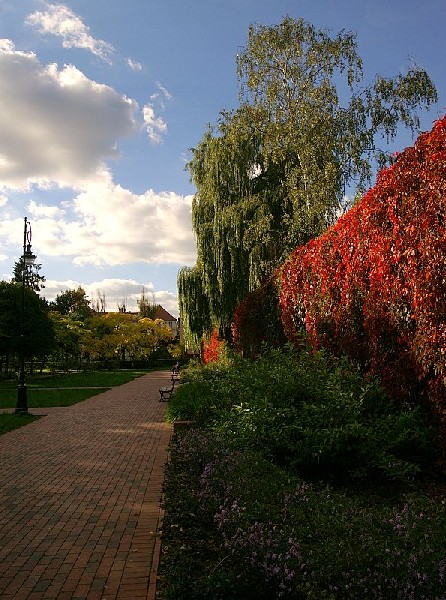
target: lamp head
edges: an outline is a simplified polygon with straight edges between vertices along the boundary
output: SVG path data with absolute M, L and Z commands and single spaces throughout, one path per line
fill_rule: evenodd
M 36 257 L 32 252 L 30 243 L 28 243 L 26 247 L 26 249 L 23 256 L 24 265 L 28 267 L 33 265 L 36 259 Z

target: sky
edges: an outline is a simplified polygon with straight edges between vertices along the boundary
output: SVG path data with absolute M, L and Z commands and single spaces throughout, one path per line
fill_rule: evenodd
M 370 83 L 376 74 L 391 78 L 414 62 L 428 71 L 438 90 L 439 103 L 422 113 L 422 130 L 430 130 L 434 121 L 446 113 L 446 0 L 223 0 L 69 0 L 59 3 L 42 0 L 0 0 L 0 280 L 9 280 L 23 249 L 24 216 L 30 221 L 32 247 L 47 283 L 41 293 L 50 301 L 63 291 L 83 287 L 93 304 L 103 296 L 110 312 L 123 304 L 133 311 L 142 293 L 178 317 L 177 278 L 179 268 L 195 264 L 196 246 L 191 223 L 191 205 L 194 191 L 185 165 L 210 124 L 216 124 L 220 111 L 237 107 L 239 87 L 236 75 L 236 55 L 246 44 L 250 24 L 277 25 L 286 15 L 337 33 L 342 29 L 357 33 L 358 51 L 364 62 L 365 83 Z M 415 141 L 405 132 L 396 139 L 394 150 L 401 150 Z

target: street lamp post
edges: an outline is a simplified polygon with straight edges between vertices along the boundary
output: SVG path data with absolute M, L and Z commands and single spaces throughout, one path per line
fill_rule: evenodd
M 27 281 L 28 268 L 32 266 L 36 258 L 31 249 L 31 240 L 32 236 L 31 227 L 25 216 L 24 221 L 23 254 L 22 257 L 22 286 L 21 309 L 20 335 L 19 344 L 19 371 L 17 395 L 17 402 L 15 412 L 19 414 L 28 414 L 26 383 L 25 382 L 25 359 L 24 350 L 25 328 L 25 288 Z

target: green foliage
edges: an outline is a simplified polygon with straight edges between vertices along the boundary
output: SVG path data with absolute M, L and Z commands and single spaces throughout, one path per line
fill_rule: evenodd
M 68 315 L 78 321 L 84 321 L 94 313 L 93 309 L 91 308 L 90 301 L 87 296 L 85 291 L 81 286 L 74 290 L 67 290 L 57 295 L 55 299 L 51 304 L 51 309 L 64 315 Z
M 17 356 L 21 342 L 25 357 L 45 357 L 54 347 L 55 339 L 53 323 L 48 315 L 48 307 L 47 302 L 31 289 L 21 284 L 0 281 L 0 338 L 2 342 L 0 355 L 11 357 Z
M 178 277 L 178 293 L 179 299 L 180 319 L 182 324 L 184 340 L 188 349 L 194 351 L 198 350 L 203 333 L 209 333 L 212 329 L 212 325 L 210 315 L 209 301 L 204 289 L 202 278 L 202 271 L 198 265 L 191 269 L 186 267 L 180 270 Z
M 86 334 L 85 323 L 77 318 L 78 313 L 70 314 L 66 314 L 53 310 L 48 313 L 54 325 L 56 347 L 52 355 L 52 365 L 56 364 L 67 370 L 78 366 L 81 358 L 83 340 Z
M 217 126 L 209 128 L 196 148 L 188 168 L 197 190 L 192 207 L 193 228 L 196 234 L 198 259 L 189 283 L 194 289 L 179 290 L 183 317 L 192 335 L 201 338 L 204 315 L 227 340 L 235 308 L 249 291 L 256 290 L 293 249 L 320 234 L 335 221 L 343 207 L 345 188 L 351 185 L 363 187 L 370 182 L 375 166 L 386 160 L 385 152 L 376 146 L 379 136 L 392 141 L 401 125 L 415 131 L 419 126 L 417 110 L 436 101 L 437 95 L 434 85 L 425 71 L 415 66 L 389 80 L 379 75 L 370 85 L 364 85 L 361 59 L 357 52 L 356 35 L 342 31 L 334 36 L 303 21 L 286 17 L 279 25 L 271 27 L 256 25 L 249 28 L 247 47 L 237 56 L 237 73 L 241 86 L 241 105 L 234 111 L 221 113 Z M 200 298 L 199 318 L 195 320 L 196 298 Z
M 24 282 L 27 287 L 31 288 L 34 292 L 38 292 L 45 287 L 46 278 L 39 273 L 42 265 L 34 263 L 32 266 L 24 265 L 23 256 L 15 263 L 12 281 L 21 284 Z
M 260 449 L 262 455 L 285 467 L 292 472 L 299 472 L 306 477 L 335 481 L 366 478 L 407 480 L 413 478 L 423 465 L 433 459 L 433 429 L 427 425 L 421 413 L 410 407 L 398 407 L 389 401 L 376 379 L 365 380 L 357 368 L 345 359 L 336 359 L 324 353 L 311 354 L 302 350 L 297 356 L 293 349 L 268 351 L 254 362 L 235 358 L 223 367 L 215 366 L 202 368 L 203 404 L 200 404 L 200 378 L 196 367 L 192 367 L 191 384 L 181 386 L 171 400 L 169 411 L 171 418 L 197 419 L 201 423 L 206 421 L 234 448 Z M 182 376 L 187 380 L 187 369 Z
M 102 361 L 106 364 L 126 359 L 135 360 L 146 360 L 160 347 L 172 341 L 173 335 L 171 330 L 163 320 L 154 320 L 144 317 L 140 317 L 127 313 L 109 313 L 107 314 L 97 314 L 86 321 L 87 332 L 83 340 L 84 344 L 84 351 L 91 359 Z
M 143 288 L 140 298 L 137 301 L 138 308 L 140 317 L 147 318 L 154 320 L 157 312 L 161 308 L 159 304 L 155 302 L 154 294 L 152 301 L 148 299 Z

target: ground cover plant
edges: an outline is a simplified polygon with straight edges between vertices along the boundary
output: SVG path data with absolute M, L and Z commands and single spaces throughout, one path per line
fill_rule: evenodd
M 446 599 L 445 494 L 432 497 L 422 490 L 434 457 L 435 444 L 428 418 L 409 406 L 391 405 L 376 380 L 363 380 L 352 365 L 324 354 L 313 356 L 305 352 L 299 357 L 289 349 L 267 353 L 256 361 L 228 360 L 202 367 L 196 364 L 181 374 L 187 384 L 179 387 L 168 408 L 170 418 L 196 418 L 193 429 L 175 435 L 165 478 L 165 514 L 158 598 L 162 600 L 201 599 L 232 600 L 348 598 L 415 599 Z M 203 389 L 204 408 L 200 406 L 200 385 Z

